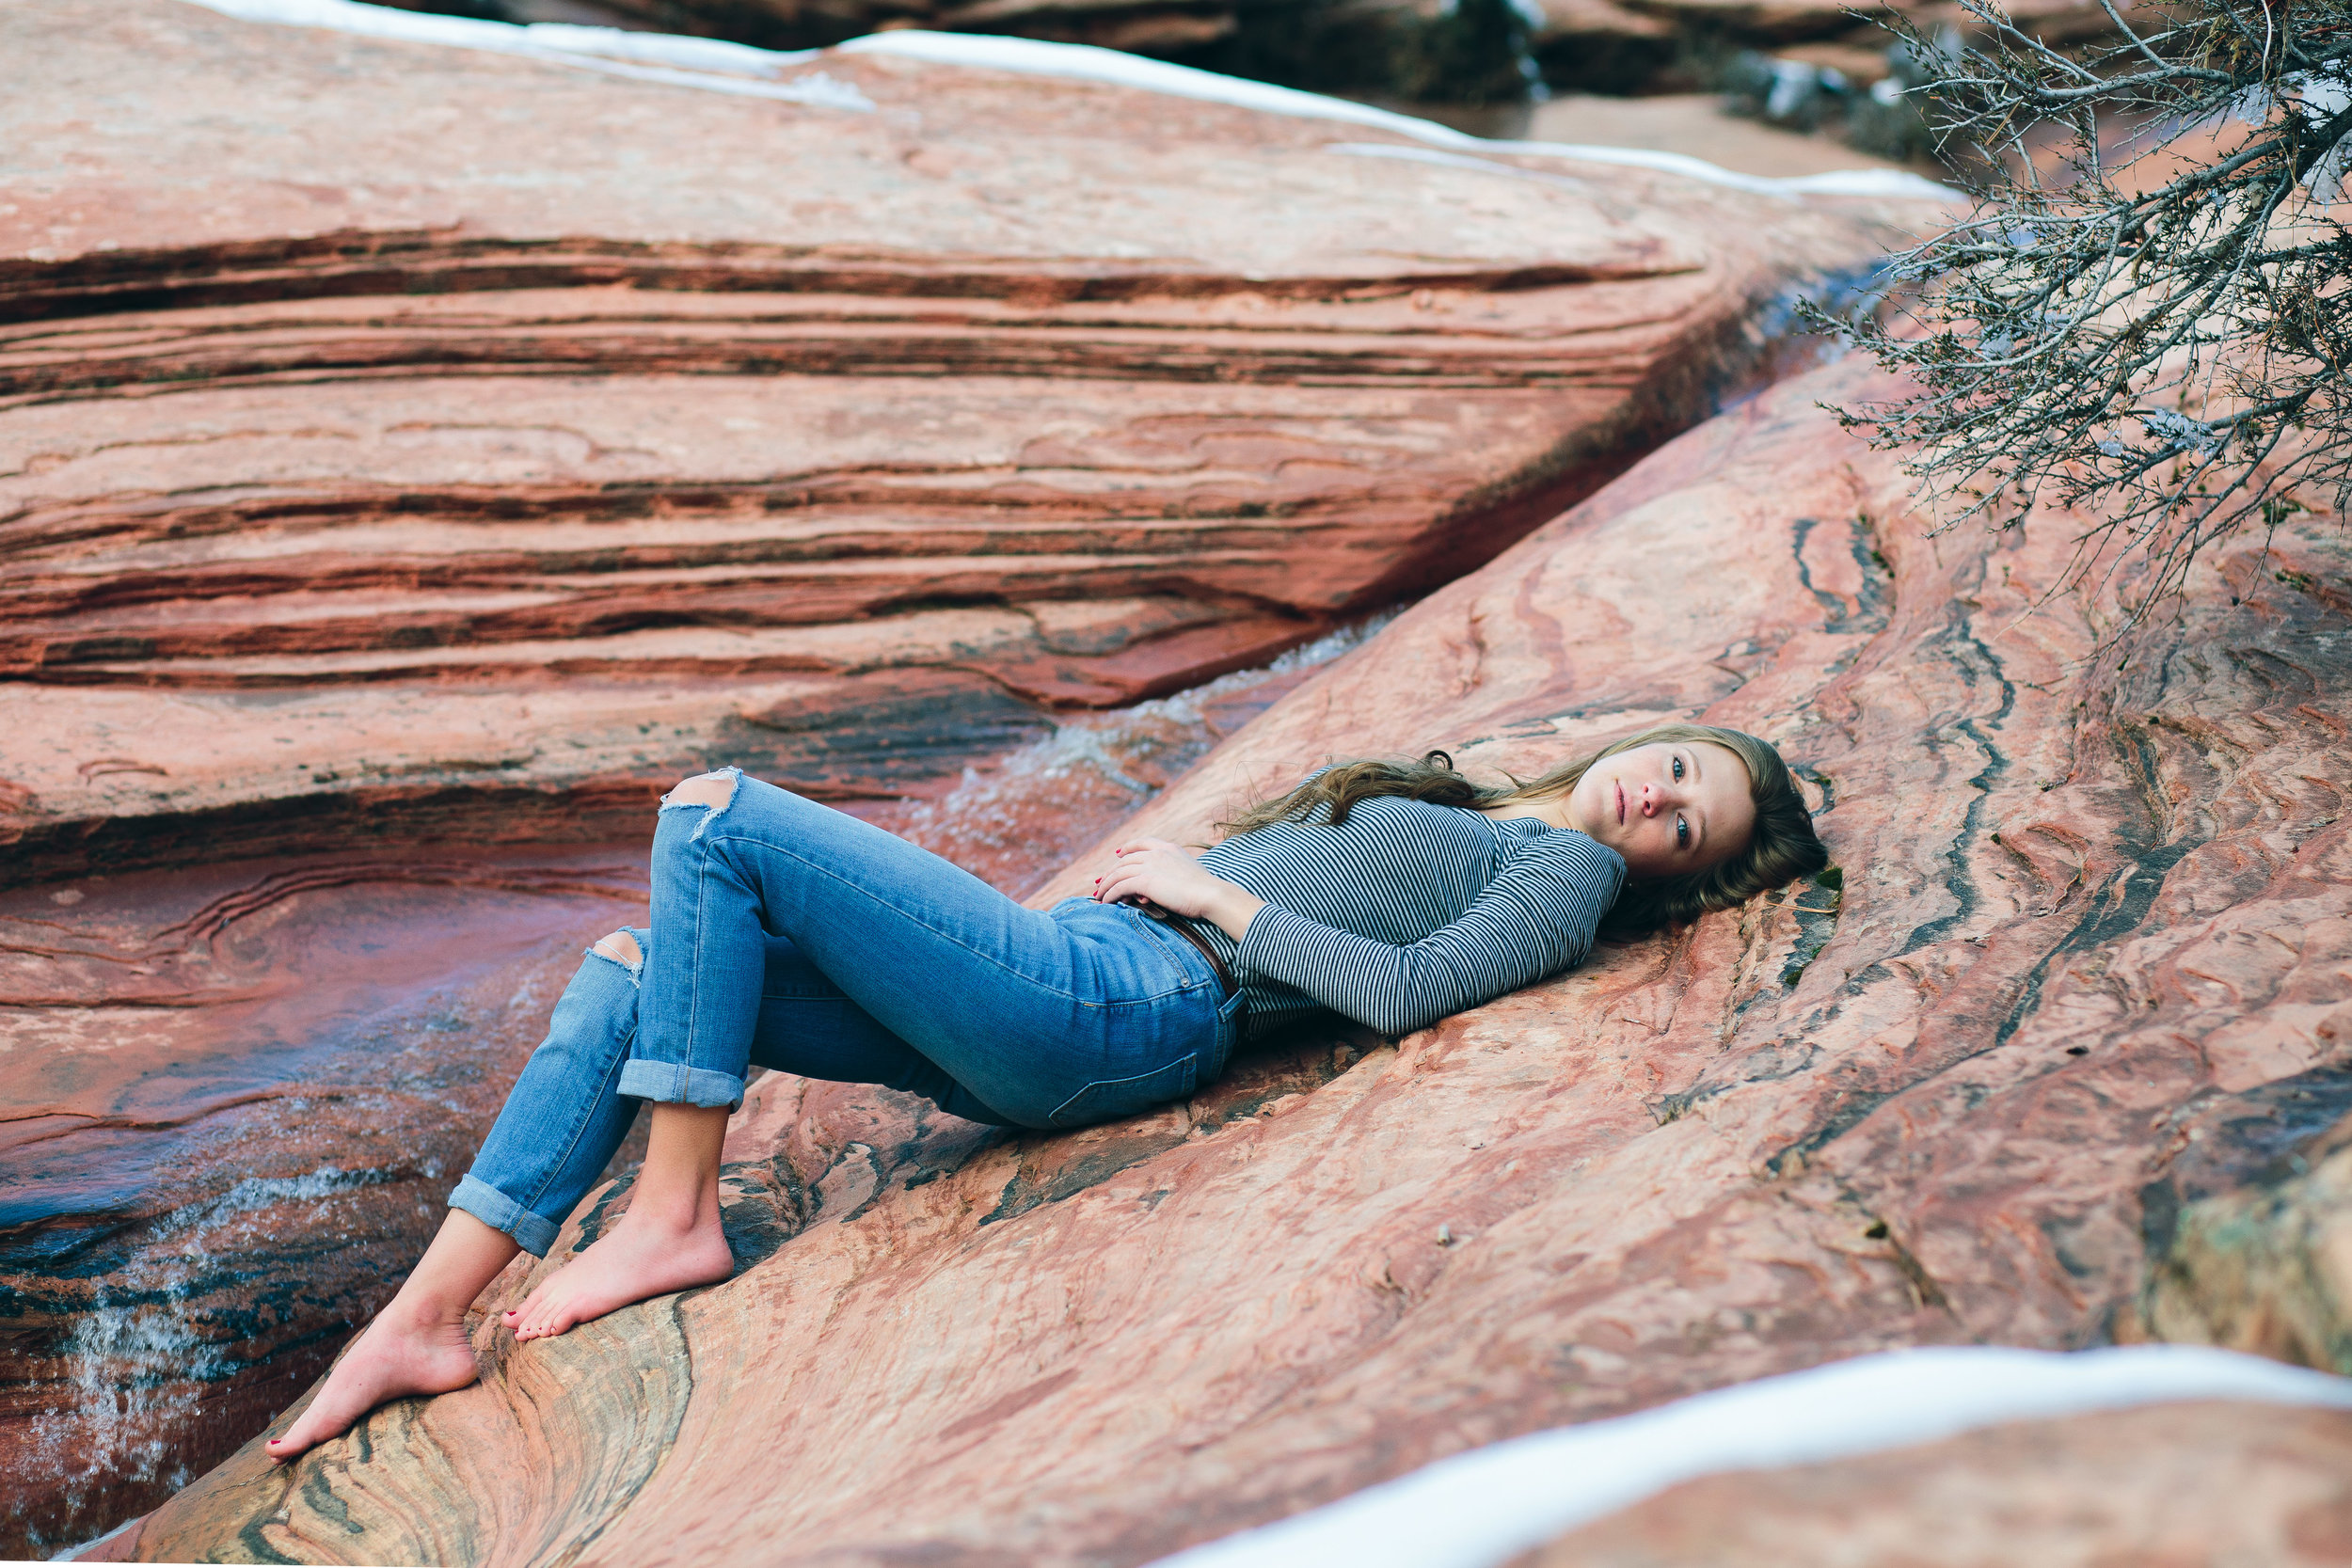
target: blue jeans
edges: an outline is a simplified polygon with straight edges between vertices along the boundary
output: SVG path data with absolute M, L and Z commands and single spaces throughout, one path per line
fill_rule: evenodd
M 637 1101 L 735 1107 L 752 1064 L 819 1079 L 877 1084 L 924 1096 L 954 1115 L 998 1125 L 1073 1129 L 1185 1098 L 1221 1072 L 1235 1032 L 1240 997 L 1227 999 L 1209 959 L 1172 931 L 1130 908 L 1073 897 L 1044 912 L 1026 909 L 951 863 L 882 830 L 730 768 L 734 795 L 723 807 L 664 801 L 653 845 L 651 930 L 632 929 L 643 955 L 635 967 L 592 951 L 554 1008 L 547 1038 L 533 1053 L 452 1202 L 543 1257 L 564 1218 L 603 1170 L 633 1120 Z

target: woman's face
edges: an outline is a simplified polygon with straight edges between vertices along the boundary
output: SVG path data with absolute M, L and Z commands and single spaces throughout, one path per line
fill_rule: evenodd
M 1703 870 L 1741 850 L 1750 841 L 1756 816 L 1748 772 L 1736 752 L 1711 742 L 1654 742 L 1602 758 L 1588 769 L 1568 798 L 1565 813 L 1569 825 L 1620 853 L 1632 879 L 1655 879 Z

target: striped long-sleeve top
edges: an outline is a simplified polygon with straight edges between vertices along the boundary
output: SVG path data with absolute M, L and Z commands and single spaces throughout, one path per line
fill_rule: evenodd
M 1343 823 L 1284 821 L 1230 838 L 1200 856 L 1201 865 L 1265 900 L 1239 942 L 1209 922 L 1196 923 L 1247 992 L 1253 1037 L 1327 1008 L 1391 1036 L 1401 1035 L 1568 968 L 1582 958 L 1621 886 L 1625 866 L 1617 853 L 1584 834 L 1528 818 L 1497 819 L 1470 810 L 1387 796 L 1359 800 Z

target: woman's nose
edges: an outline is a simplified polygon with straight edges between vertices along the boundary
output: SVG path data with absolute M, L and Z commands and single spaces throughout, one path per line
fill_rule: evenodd
M 1653 816 L 1660 808 L 1659 786 L 1654 783 L 1646 783 L 1642 786 L 1641 799 L 1641 813 L 1645 817 Z

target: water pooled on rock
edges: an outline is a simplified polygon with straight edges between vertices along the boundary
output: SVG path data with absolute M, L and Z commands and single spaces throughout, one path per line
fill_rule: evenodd
M 1221 741 L 1319 668 L 1364 643 L 1395 617 L 1391 610 L 1341 628 L 1249 671 L 1235 672 L 1184 692 L 1108 712 L 1075 715 L 1058 721 L 1051 734 L 983 768 L 968 768 L 954 789 L 939 799 L 870 815 L 898 832 L 1021 898 L 1042 885 L 1061 863 L 1100 838 Z

